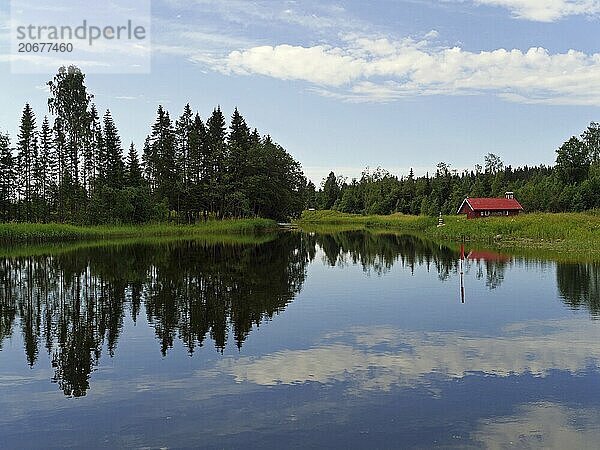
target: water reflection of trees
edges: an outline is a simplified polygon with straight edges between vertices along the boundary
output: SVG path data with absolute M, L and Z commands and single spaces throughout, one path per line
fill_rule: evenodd
M 360 264 L 365 272 L 373 271 L 378 275 L 388 272 L 394 264 L 399 263 L 414 272 L 415 266 L 425 265 L 429 271 L 432 265 L 442 279 L 448 278 L 449 274 L 456 271 L 459 252 L 429 240 L 409 235 L 383 234 L 372 234 L 359 231 L 352 231 L 342 233 L 317 235 L 317 242 L 323 251 L 325 262 L 332 266 L 343 266 L 347 264 Z
M 491 290 L 498 288 L 503 283 L 506 269 L 508 263 L 504 261 L 498 261 L 493 260 L 489 261 L 476 261 L 476 279 L 485 279 L 486 286 Z
M 66 395 L 84 396 L 89 387 L 89 376 L 99 360 L 104 347 L 113 356 L 118 343 L 124 320 L 128 315 L 136 322 L 143 305 L 149 322 L 153 326 L 164 355 L 178 337 L 191 353 L 210 336 L 216 348 L 223 351 L 230 333 L 240 348 L 253 326 L 270 319 L 292 301 L 304 282 L 307 262 L 314 256 L 314 239 L 297 234 L 288 233 L 279 239 L 261 245 L 209 245 L 194 241 L 185 241 L 158 245 L 140 244 L 83 249 L 52 256 L 37 256 L 0 259 L 0 344 L 18 328 L 22 334 L 28 363 L 34 366 L 42 345 L 51 357 L 55 380 Z
M 137 321 L 143 313 L 152 327 L 164 356 L 179 338 L 191 354 L 210 339 L 219 351 L 223 351 L 229 340 L 240 348 L 252 329 L 284 309 L 300 290 L 305 278 L 307 264 L 315 257 L 317 247 L 321 249 L 325 263 L 334 266 L 357 264 L 365 271 L 382 275 L 396 263 L 412 271 L 422 265 L 445 279 L 458 270 L 459 251 L 416 236 L 354 232 L 334 234 L 307 235 L 300 233 L 285 233 L 275 240 L 261 244 L 214 245 L 195 241 L 181 241 L 158 244 L 133 244 L 74 250 L 54 255 L 0 258 L 0 350 L 5 339 L 17 331 L 22 334 L 27 361 L 33 367 L 41 352 L 48 352 L 54 369 L 54 380 L 67 395 L 82 396 L 89 390 L 89 374 L 98 365 L 102 352 L 115 353 L 125 320 Z M 565 302 L 575 308 L 586 307 L 595 315 L 600 315 L 600 264 L 574 264 L 558 263 L 557 268 L 558 289 Z M 502 284 L 505 271 L 515 260 L 492 257 L 489 252 L 471 252 L 472 261 L 465 264 L 466 271 L 476 269 L 490 290 Z
M 582 307 L 586 307 L 595 318 L 600 317 L 600 263 L 557 263 L 557 285 L 561 297 L 571 308 L 578 309 Z
M 450 274 L 458 272 L 460 252 L 447 246 L 417 236 L 407 235 L 366 233 L 358 231 L 317 235 L 317 241 L 324 254 L 323 258 L 325 263 L 332 266 L 343 266 L 349 264 L 360 264 L 365 272 L 372 272 L 381 275 L 389 271 L 394 264 L 400 264 L 414 272 L 415 266 L 426 266 L 428 270 L 435 270 L 442 281 L 449 278 Z M 474 267 L 477 279 L 484 279 L 487 287 L 491 290 L 500 286 L 504 282 L 505 271 L 513 262 L 513 258 L 490 251 L 474 251 L 471 259 L 465 262 L 465 272 L 468 273 Z

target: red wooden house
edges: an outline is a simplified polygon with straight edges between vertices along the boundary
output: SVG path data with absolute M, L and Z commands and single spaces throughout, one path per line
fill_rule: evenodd
M 523 209 L 519 202 L 514 197 L 513 192 L 506 192 L 505 197 L 503 198 L 466 198 L 461 205 L 456 214 L 466 214 L 469 219 L 481 217 L 498 216 L 511 216 L 518 215 Z

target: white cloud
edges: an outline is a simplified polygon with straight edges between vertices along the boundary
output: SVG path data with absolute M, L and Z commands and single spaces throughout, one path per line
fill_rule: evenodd
M 564 320 L 521 323 L 507 326 L 501 336 L 486 336 L 466 335 L 456 332 L 416 332 L 384 327 L 357 327 L 346 332 L 327 335 L 320 344 L 311 348 L 295 350 L 285 350 L 258 357 L 227 358 L 218 363 L 213 376 L 225 373 L 232 375 L 236 381 L 266 386 L 285 384 L 291 385 L 312 382 L 327 384 L 340 381 L 348 382 L 350 391 L 356 393 L 375 390 L 386 391 L 395 386 L 427 385 L 427 376 L 434 374 L 451 379 L 460 379 L 473 372 L 503 377 L 528 373 L 543 378 L 552 370 L 564 370 L 574 375 L 587 368 L 600 366 L 600 351 L 595 350 L 595 344 L 600 338 L 600 329 L 588 320 Z
M 403 98 L 427 95 L 471 95 L 492 94 L 507 101 L 530 104 L 581 105 L 600 105 L 600 54 L 588 54 L 574 50 L 564 53 L 552 53 L 541 47 L 526 49 L 499 49 L 488 51 L 467 51 L 459 47 L 439 46 L 440 36 L 437 30 L 423 31 L 422 37 L 394 38 L 390 32 L 353 16 L 341 7 L 322 5 L 317 2 L 283 2 L 276 5 L 267 1 L 254 1 L 251 8 L 246 1 L 235 0 L 225 4 L 216 0 L 166 0 L 168 5 L 182 18 L 174 22 L 164 18 L 155 27 L 154 53 L 184 57 L 207 70 L 217 70 L 227 74 L 268 76 L 276 79 L 309 82 L 308 89 L 321 95 L 350 102 L 388 102 Z M 508 10 L 517 18 L 540 21 L 554 21 L 570 15 L 600 15 L 600 0 L 432 0 L 442 4 L 463 3 L 471 8 L 478 6 L 496 7 Z M 284 28 L 289 36 L 307 36 L 307 40 L 280 42 L 274 46 L 270 30 L 275 34 Z M 198 15 L 199 10 L 209 12 L 205 18 Z M 214 17 L 218 17 L 219 27 L 214 24 Z
M 306 47 L 294 46 L 285 44 L 274 47 L 268 46 L 255 47 L 245 51 L 235 51 L 230 53 L 227 60 L 227 67 L 236 73 L 256 73 L 282 79 L 288 79 L 304 80 L 319 84 L 338 86 L 349 83 L 362 75 L 363 65 L 361 61 L 341 49 L 324 46 Z
M 554 448 L 558 449 L 577 448 L 597 448 L 600 437 L 600 433 L 596 425 L 600 417 L 600 412 L 595 409 L 573 409 L 559 404 L 547 402 L 523 405 L 518 415 L 506 417 L 497 417 L 482 421 L 479 427 L 472 435 L 473 440 L 483 443 L 486 448 L 492 450 L 509 448 Z
M 225 73 L 246 75 L 257 74 L 284 80 L 308 81 L 319 94 L 351 101 L 389 101 L 400 98 L 421 95 L 456 95 L 493 94 L 510 101 L 535 103 L 600 105 L 600 53 L 588 54 L 575 50 L 552 54 L 543 48 L 535 47 L 526 51 L 500 48 L 492 51 L 470 52 L 458 47 L 449 48 L 436 46 L 429 40 L 373 38 L 347 34 L 341 46 L 318 45 L 305 47 L 296 45 L 258 46 L 230 52 L 216 68 Z
M 182 11 L 193 14 L 195 10 L 218 15 L 225 23 L 241 25 L 249 27 L 281 25 L 304 28 L 317 33 L 333 30 L 339 32 L 343 30 L 358 29 L 364 30 L 370 27 L 368 23 L 349 15 L 343 7 L 313 0 L 277 2 L 266 0 L 229 0 L 225 3 L 221 0 L 165 0 L 166 4 L 178 11 Z
M 424 38 L 427 39 L 434 39 L 438 37 L 439 37 L 439 32 L 436 30 L 432 30 L 425 34 Z
M 473 0 L 475 4 L 502 7 L 508 9 L 516 18 L 534 21 L 545 22 L 553 22 L 568 16 L 575 15 L 584 15 L 591 16 L 600 14 L 600 1 L 596 0 Z

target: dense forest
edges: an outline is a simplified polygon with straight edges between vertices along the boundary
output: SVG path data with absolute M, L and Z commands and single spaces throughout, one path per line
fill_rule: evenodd
M 29 104 L 25 104 L 14 148 L 8 135 L 0 134 L 0 221 L 89 223 L 138 223 L 169 220 L 180 223 L 189 223 L 210 218 L 241 217 L 261 217 L 284 219 L 298 215 L 304 209 L 307 183 L 299 163 L 267 135 L 262 137 L 256 129 L 251 130 L 238 110 L 234 111 L 228 128 L 220 107 L 215 108 L 205 122 L 186 104 L 180 117 L 174 121 L 163 107 L 159 105 L 156 119 L 141 149 L 141 160 L 132 142 L 125 156 L 117 126 L 108 109 L 101 117 L 85 84 L 85 76 L 77 67 L 61 68 L 49 84 L 48 108 L 53 122 L 45 115 L 39 128 L 36 116 Z
M 540 166 L 512 168 L 491 152 L 486 156 L 483 165 L 477 165 L 471 170 L 453 170 L 448 163 L 440 162 L 435 173 L 415 178 L 412 169 L 407 176 L 398 177 L 382 169 L 365 170 L 359 179 L 348 180 L 331 172 L 318 189 L 304 176 L 300 164 L 268 135 L 263 136 L 251 129 L 236 108 L 228 126 L 220 107 L 216 107 L 205 121 L 187 104 L 178 118 L 173 121 L 168 111 L 161 106 L 139 153 L 132 142 L 125 155 L 118 129 L 108 109 L 101 117 L 85 84 L 85 75 L 76 67 L 61 68 L 49 83 L 48 107 L 51 119 L 45 114 L 39 127 L 31 106 L 25 103 L 16 140 L 13 145 L 8 134 L 0 134 L 0 222 L 57 222 L 83 224 L 164 222 L 191 223 L 211 218 L 262 217 L 284 220 L 298 216 L 306 208 L 329 209 L 362 214 L 388 214 L 396 212 L 418 215 L 454 214 L 465 197 L 498 197 L 511 190 L 527 211 L 566 212 L 600 208 L 600 124 L 592 122 L 580 137 L 573 136 L 557 150 L 554 167 Z
M 350 213 L 373 214 L 388 214 L 396 212 L 419 215 L 455 214 L 464 197 L 502 197 L 506 191 L 513 191 L 526 211 L 560 212 L 579 211 L 600 208 L 600 124 L 592 122 L 580 137 L 572 137 L 556 151 L 556 163 L 554 167 L 541 166 L 513 168 L 504 164 L 500 157 L 491 153 L 484 157 L 484 166 L 476 165 L 473 170 L 458 171 L 445 162 L 438 163 L 435 174 L 415 177 L 412 170 L 407 176 L 399 178 L 379 168 L 373 171 L 365 170 L 360 179 L 353 179 L 349 182 L 343 177 L 331 172 L 317 192 L 309 194 L 308 203 L 310 207 L 318 209 L 333 209 Z

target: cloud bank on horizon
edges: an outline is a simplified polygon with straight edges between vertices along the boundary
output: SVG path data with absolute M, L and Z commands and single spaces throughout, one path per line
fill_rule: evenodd
M 492 51 L 470 52 L 456 46 L 451 48 L 439 47 L 429 40 L 416 41 L 410 38 L 394 41 L 384 38 L 351 36 L 344 38 L 346 45 L 342 47 L 323 45 L 307 47 L 284 44 L 273 46 L 259 46 L 229 53 L 218 67 L 222 72 L 249 75 L 262 75 L 285 80 L 298 80 L 310 83 L 316 93 L 351 101 L 388 101 L 400 98 L 421 95 L 466 95 L 490 93 L 510 101 L 530 103 L 590 105 L 600 105 L 600 53 L 590 55 L 573 50 L 563 53 L 552 54 L 542 47 L 525 50 L 500 48 Z
M 228 23 L 246 24 L 246 29 L 251 29 L 254 23 L 273 31 L 286 26 L 299 32 L 256 36 L 221 34 L 219 39 L 209 32 L 198 36 L 200 45 L 186 47 L 159 45 L 156 51 L 183 56 L 209 70 L 227 75 L 260 76 L 303 83 L 306 89 L 316 94 L 349 102 L 387 102 L 418 96 L 492 95 L 511 102 L 534 104 L 600 106 L 600 52 L 588 52 L 576 49 L 553 52 L 542 44 L 524 48 L 501 46 L 479 50 L 466 48 L 462 43 L 447 44 L 447 37 L 437 30 L 423 31 L 420 36 L 400 35 L 351 14 L 342 6 L 307 4 L 290 1 L 275 5 L 267 2 L 253 2 L 251 9 L 246 2 L 227 2 L 227 8 L 212 0 L 195 0 L 195 5 L 205 6 Z M 578 15 L 594 21 L 600 14 L 600 0 L 419 0 L 431 7 L 460 7 L 472 11 L 488 8 L 514 20 L 553 23 Z M 194 32 L 180 24 L 180 32 L 171 36 L 173 43 L 181 35 L 189 41 Z M 180 0 L 165 0 L 173 7 L 187 8 Z

